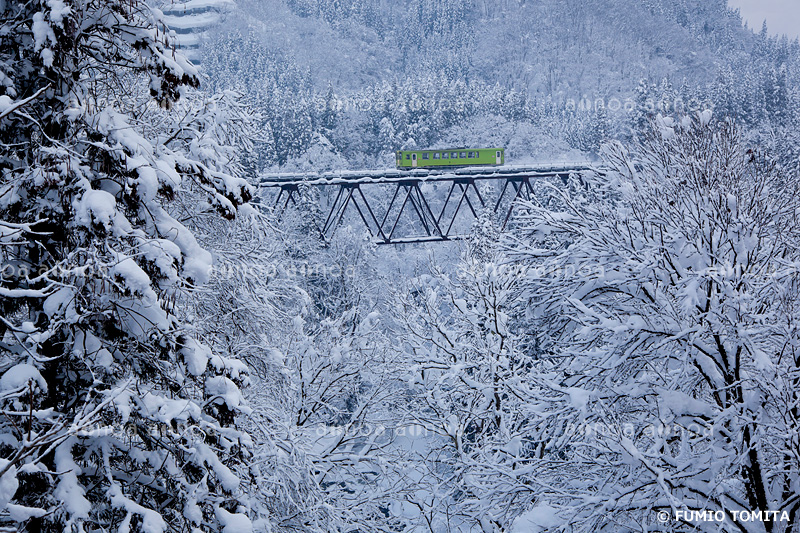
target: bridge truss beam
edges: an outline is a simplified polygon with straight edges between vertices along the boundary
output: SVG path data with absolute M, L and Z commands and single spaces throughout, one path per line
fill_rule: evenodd
M 260 187 L 269 190 L 277 190 L 273 207 L 279 218 L 290 205 L 300 206 L 301 187 L 330 188 L 328 197 L 333 199 L 328 205 L 325 220 L 316 223 L 321 235 L 327 242 L 342 223 L 350 207 L 379 244 L 400 244 L 450 241 L 466 238 L 462 225 L 458 225 L 457 220 L 476 220 L 484 209 L 490 208 L 502 230 L 506 229 L 520 200 L 528 200 L 534 197 L 533 180 L 558 177 L 565 183 L 570 174 L 595 170 L 589 165 L 572 165 L 557 167 L 502 167 L 463 169 L 448 172 L 426 171 L 401 172 L 392 170 L 383 172 L 354 172 L 318 175 L 282 175 L 262 176 Z M 438 207 L 431 190 L 426 191 L 425 184 L 444 184 L 448 191 L 442 203 Z M 494 199 L 486 197 L 479 187 L 481 183 L 491 184 L 494 190 L 500 191 Z M 403 216 L 417 229 L 416 233 L 400 235 Z M 387 206 L 384 201 L 386 188 L 392 194 Z M 364 194 L 367 189 L 379 194 Z M 384 191 L 373 190 L 383 186 Z

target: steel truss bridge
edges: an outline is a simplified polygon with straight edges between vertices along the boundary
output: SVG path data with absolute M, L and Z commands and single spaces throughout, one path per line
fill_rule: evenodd
M 410 171 L 389 170 L 383 171 L 353 171 L 316 174 L 280 174 L 262 175 L 259 184 L 263 191 L 275 197 L 273 207 L 279 218 L 288 208 L 300 206 L 304 188 L 319 188 L 328 193 L 319 195 L 323 200 L 320 210 L 325 220 L 315 221 L 322 238 L 328 241 L 342 222 L 348 209 L 356 214 L 379 244 L 398 244 L 451 241 L 465 238 L 464 228 L 489 207 L 498 225 L 504 230 L 511 219 L 518 201 L 531 199 L 534 195 L 534 180 L 561 178 L 565 184 L 571 174 L 596 170 L 591 164 L 565 164 L 557 165 L 482 167 L 461 168 L 453 170 L 421 169 Z

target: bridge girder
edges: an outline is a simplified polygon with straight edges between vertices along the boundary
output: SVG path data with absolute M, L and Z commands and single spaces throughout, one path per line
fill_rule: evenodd
M 316 223 L 322 237 L 328 242 L 342 222 L 349 207 L 353 209 L 378 244 L 401 244 L 450 241 L 466 238 L 456 225 L 457 218 L 466 216 L 475 221 L 482 210 L 490 207 L 502 230 L 506 229 L 520 200 L 530 200 L 534 194 L 532 180 L 559 177 L 565 182 L 570 174 L 597 170 L 590 165 L 580 164 L 545 167 L 499 167 L 464 169 L 449 172 L 420 170 L 409 172 L 391 170 L 387 171 L 346 172 L 308 175 L 264 175 L 260 181 L 260 188 L 278 190 L 273 206 L 280 217 L 290 204 L 298 206 L 301 187 L 334 188 L 333 200 L 328 207 L 324 223 Z M 432 198 L 426 195 L 424 184 L 446 184 L 448 192 L 442 205 L 434 212 Z M 377 210 L 379 202 L 364 193 L 364 188 L 389 187 L 392 195 L 387 207 Z M 399 235 L 398 231 L 403 215 L 410 218 L 421 230 L 418 235 Z M 478 186 L 479 182 L 497 185 L 500 191 L 496 199 L 485 198 Z

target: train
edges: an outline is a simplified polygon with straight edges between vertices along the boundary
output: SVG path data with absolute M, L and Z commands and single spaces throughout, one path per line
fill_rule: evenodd
M 396 152 L 396 167 L 400 170 L 451 168 L 478 166 L 499 166 L 504 164 L 504 148 L 445 148 L 432 150 L 402 150 Z

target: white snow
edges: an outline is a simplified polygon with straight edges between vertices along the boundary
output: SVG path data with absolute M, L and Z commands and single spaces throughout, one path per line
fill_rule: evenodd
M 45 19 L 45 13 L 41 12 L 34 14 L 32 28 L 35 44 L 35 50 L 39 50 L 46 45 L 48 41 L 53 44 L 56 44 L 56 37 L 49 23 Z
M 221 9 L 222 8 L 229 8 L 235 5 L 233 0 L 190 0 L 186 1 L 177 1 L 169 6 L 165 6 L 165 11 L 181 13 L 183 11 L 197 10 L 211 8 Z
M 43 304 L 43 310 L 51 319 L 60 313 L 64 313 L 66 310 L 65 308 L 69 309 L 73 308 L 73 304 L 72 300 L 75 294 L 75 290 L 70 287 L 65 287 L 59 289 L 49 296 L 47 298 Z M 75 315 L 70 313 L 73 317 Z
M 0 509 L 6 508 L 18 489 L 19 482 L 16 476 L 17 472 L 16 467 L 12 466 L 8 467 L 9 463 L 8 459 L 0 459 L 0 469 L 9 468 L 0 478 Z
M 174 15 L 164 15 L 163 19 L 169 28 L 180 29 L 187 29 L 207 27 L 218 22 L 220 18 L 219 14 L 211 12 L 192 15 L 182 15 L 178 16 Z
M 63 18 L 68 14 L 72 13 L 72 9 L 61 0 L 47 0 L 47 4 L 50 8 L 49 19 L 55 24 L 60 27 L 63 26 Z
M 8 504 L 6 508 L 12 520 L 19 522 L 23 522 L 32 518 L 37 517 L 35 518 L 41 517 L 47 514 L 49 510 L 38 508 L 33 508 L 15 504 Z
M 583 413 L 585 413 L 591 397 L 591 392 L 583 389 L 573 387 L 566 389 L 574 408 Z
M 215 397 L 217 401 L 223 401 L 231 410 L 236 410 L 244 405 L 244 399 L 238 386 L 225 376 L 211 376 L 206 379 L 206 394 L 211 397 Z
M 129 527 L 130 519 L 132 514 L 137 514 L 142 517 L 141 528 L 144 533 L 164 533 L 168 526 L 160 514 L 137 503 L 124 495 L 119 485 L 114 483 L 108 490 L 112 505 L 117 508 L 125 510 L 128 514 L 126 520 L 128 527 L 124 527 L 125 523 L 120 528 L 120 532 L 129 531 Z
M 207 368 L 208 362 L 212 355 L 211 349 L 193 339 L 189 339 L 181 351 L 189 373 L 194 376 L 199 376 L 203 374 Z
M 5 372 L 0 379 L 0 392 L 8 392 L 20 389 L 20 388 L 27 387 L 29 382 L 33 382 L 40 392 L 46 393 L 48 389 L 46 381 L 35 367 L 26 363 L 22 363 L 14 366 Z
M 157 298 L 155 291 L 151 288 L 151 282 L 150 278 L 144 270 L 135 262 L 133 258 L 118 254 L 119 259 L 110 270 L 111 276 L 119 281 L 125 288 L 133 293 L 142 297 L 145 302 L 151 305 L 156 304 Z
M 84 489 L 78 480 L 81 470 L 75 462 L 72 453 L 72 448 L 77 443 L 74 437 L 67 440 L 56 448 L 54 457 L 57 470 L 60 474 L 54 494 L 55 498 L 59 501 L 70 516 L 75 519 L 88 518 L 91 510 L 91 504 L 86 498 Z
M 5 94 L 0 96 L 0 115 L 2 115 L 5 111 L 13 106 L 15 102 L 12 98 Z
M 660 114 L 656 118 L 656 124 L 662 136 L 665 140 L 670 140 L 675 138 L 674 119 L 671 117 L 665 117 Z
M 215 511 L 216 518 L 222 526 L 222 533 L 253 533 L 253 527 L 249 518 L 245 515 L 238 513 L 230 513 L 224 509 L 218 507 Z
M 213 257 L 209 252 L 200 247 L 195 238 L 188 229 L 162 210 L 156 214 L 156 225 L 160 234 L 167 238 L 177 245 L 182 253 L 184 258 L 183 271 L 186 277 L 198 284 L 205 284 L 209 279 L 212 271 Z
M 708 126 L 712 120 L 713 111 L 709 109 L 702 111 L 698 112 L 698 118 L 702 126 Z
M 565 523 L 558 515 L 558 510 L 546 504 L 540 504 L 518 517 L 514 522 L 511 529 L 511 533 L 535 533 L 543 531 L 549 528 L 554 528 Z
M 81 198 L 75 205 L 76 217 L 77 222 L 87 227 L 91 227 L 92 224 L 100 224 L 108 231 L 112 222 L 116 217 L 116 199 L 112 194 L 101 190 L 90 189 L 85 191 Z

